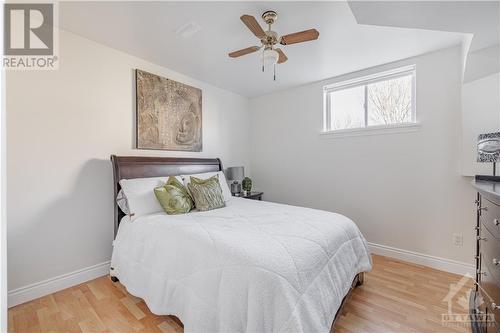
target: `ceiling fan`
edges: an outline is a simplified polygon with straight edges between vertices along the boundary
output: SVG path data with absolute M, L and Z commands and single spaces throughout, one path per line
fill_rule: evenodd
M 276 72 L 275 65 L 283 63 L 288 59 L 287 57 L 281 49 L 275 47 L 278 43 L 282 45 L 289 45 L 318 39 L 319 33 L 316 29 L 311 29 L 281 36 L 271 29 L 273 24 L 276 22 L 278 16 L 275 11 L 267 11 L 262 14 L 262 18 L 268 26 L 268 30 L 264 31 L 257 21 L 254 16 L 248 15 L 242 15 L 240 18 L 248 28 L 261 42 L 261 46 L 253 46 L 229 53 L 229 57 L 235 58 L 258 51 L 263 48 L 262 57 L 262 70 L 263 72 L 266 65 L 273 65 L 274 73 L 274 80 L 276 80 Z

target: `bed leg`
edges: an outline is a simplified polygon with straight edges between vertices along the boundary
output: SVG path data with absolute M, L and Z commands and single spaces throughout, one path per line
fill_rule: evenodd
M 113 271 L 114 271 L 114 267 L 110 267 L 110 277 L 111 281 L 116 283 L 117 282 L 120 280 L 116 277 L 112 275 Z
M 357 280 L 356 287 L 363 285 L 364 281 L 364 272 L 362 272 L 358 274 L 358 278 Z

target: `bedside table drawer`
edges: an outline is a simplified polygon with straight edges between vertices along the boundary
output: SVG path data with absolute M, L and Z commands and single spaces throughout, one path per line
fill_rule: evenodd
M 482 274 L 480 292 L 483 298 L 485 305 L 488 314 L 493 314 L 495 321 L 497 329 L 500 323 L 500 282 L 491 272 L 487 263 L 481 270 L 486 274 Z M 489 328 L 487 332 L 490 332 Z M 492 331 L 495 332 L 495 330 Z
M 496 279 L 500 281 L 500 240 L 496 239 L 489 230 L 484 227 L 484 224 L 481 228 L 481 243 L 480 241 L 481 262 L 482 266 L 488 266 L 490 272 L 494 275 Z M 500 298 L 498 301 L 500 302 Z
M 480 220 L 492 235 L 496 238 L 500 240 L 500 206 L 493 203 L 483 197 L 481 201 L 481 206 L 482 204 L 481 211 Z

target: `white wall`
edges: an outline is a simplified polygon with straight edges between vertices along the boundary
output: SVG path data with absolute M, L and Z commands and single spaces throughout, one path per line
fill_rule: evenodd
M 8 268 L 9 290 L 110 260 L 113 232 L 112 172 L 109 154 L 214 157 L 220 157 L 225 166 L 238 165 L 249 166 L 249 128 L 248 99 L 242 97 L 66 32 L 60 31 L 60 66 L 58 71 L 9 72 L 7 76 L 8 220 Z M 133 71 L 136 67 L 203 89 L 203 153 L 191 153 L 160 151 L 143 151 L 133 149 L 133 142 L 135 105 Z
M 464 82 L 466 83 L 474 81 L 491 75 L 500 72 L 500 43 L 495 45 L 472 52 L 466 53 L 467 58 L 466 61 L 466 67 L 464 75 Z
M 2 70 L 0 74 L 0 332 L 6 332 L 8 319 L 7 310 L 7 252 L 6 201 L 6 136 L 5 83 L 5 71 Z M 3 26 L 3 19 L 4 15 L 3 6 L 0 9 L 0 25 Z M 0 45 L 3 45 L 3 34 L 0 38 Z
M 352 75 L 312 84 L 253 99 L 250 104 L 252 131 L 252 174 L 256 188 L 265 191 L 265 199 L 342 213 L 354 219 L 369 242 L 472 264 L 473 256 L 474 192 L 469 184 L 470 180 L 460 176 L 461 116 L 461 48 L 455 47 L 367 70 L 355 74 L 360 75 L 410 64 L 417 65 L 417 117 L 423 126 L 416 132 L 330 139 L 322 138 L 319 134 L 322 127 L 322 85 L 352 77 Z M 452 245 L 453 232 L 464 233 L 464 246 L 460 248 Z
M 480 163 L 476 162 L 477 156 L 477 140 L 479 134 L 491 132 L 496 132 L 500 130 L 500 73 L 496 73 L 471 82 L 464 83 L 462 89 L 462 125 L 463 129 L 462 142 L 462 175 L 472 176 L 476 174 L 492 175 L 492 163 Z

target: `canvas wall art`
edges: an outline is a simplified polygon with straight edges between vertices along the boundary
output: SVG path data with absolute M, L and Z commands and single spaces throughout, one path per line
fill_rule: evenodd
M 192 151 L 197 152 L 202 151 L 202 91 L 197 88 L 144 71 L 136 70 L 136 144 L 138 149 L 147 149 Z

